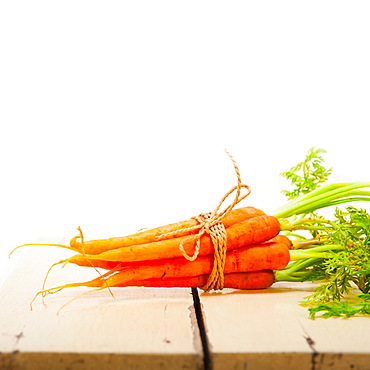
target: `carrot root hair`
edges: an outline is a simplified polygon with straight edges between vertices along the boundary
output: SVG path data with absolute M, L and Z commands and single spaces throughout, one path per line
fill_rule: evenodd
M 70 300 L 66 303 L 61 306 L 57 312 L 57 314 L 58 316 L 62 309 L 63 309 L 68 305 L 79 298 L 87 294 L 105 289 L 106 288 L 108 288 L 108 289 L 111 294 L 113 298 L 115 298 L 110 289 L 109 288 L 109 286 L 104 286 L 104 285 L 95 289 L 92 289 L 88 291 L 82 293 L 76 296 Z
M 46 282 L 49 276 L 52 269 L 56 266 L 63 263 L 63 267 L 68 263 L 68 259 L 66 260 L 62 260 L 58 262 L 51 265 L 48 270 L 45 276 L 42 287 L 42 291 L 45 290 Z M 42 295 L 43 299 L 45 296 L 43 293 Z
M 30 303 L 31 311 L 33 307 L 33 304 L 37 297 L 41 294 L 43 298 L 43 303 L 45 306 L 44 297 L 50 294 L 54 294 L 62 290 L 67 288 L 80 287 L 87 287 L 98 288 L 96 290 L 108 289 L 112 297 L 115 298 L 106 279 L 114 274 L 119 271 L 122 271 L 122 266 L 121 264 L 110 270 L 104 274 L 101 274 L 96 278 L 92 280 L 83 282 L 70 283 L 59 286 L 46 289 L 43 289 L 36 293 L 36 294 Z M 53 266 L 67 261 L 66 259 L 55 264 L 49 268 L 49 273 Z
M 23 244 L 14 248 L 8 255 L 9 259 L 13 253 L 17 250 L 24 247 L 29 246 L 54 246 L 63 248 L 71 250 L 75 252 L 79 251 L 71 246 L 70 246 L 62 244 L 52 243 L 26 243 L 28 244 Z

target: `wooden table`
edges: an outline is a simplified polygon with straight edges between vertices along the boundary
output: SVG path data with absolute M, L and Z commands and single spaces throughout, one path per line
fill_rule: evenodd
M 51 370 L 67 369 L 74 370 L 90 369 L 238 369 L 242 370 L 287 369 L 313 370 L 370 369 L 370 318 L 356 317 L 349 319 L 309 319 L 307 309 L 297 303 L 312 290 L 312 283 L 297 284 L 279 283 L 267 290 L 255 291 L 224 290 L 220 293 L 199 293 L 205 328 L 205 333 L 199 326 L 190 289 L 165 289 L 131 288 L 112 289 L 114 299 L 107 290 L 85 294 L 58 311 L 64 304 L 89 289 L 83 288 L 70 288 L 45 298 L 46 308 L 40 297 L 36 300 L 31 311 L 29 303 L 40 288 L 47 269 L 50 264 L 71 255 L 68 250 L 44 247 L 32 247 L 0 290 L 1 305 L 0 310 L 1 329 L 0 336 L 0 370 L 30 369 Z M 47 286 L 55 286 L 71 281 L 81 281 L 96 277 L 97 272 L 92 269 L 67 266 L 54 268 L 49 278 Z M 202 333 L 206 338 L 206 344 L 202 342 Z

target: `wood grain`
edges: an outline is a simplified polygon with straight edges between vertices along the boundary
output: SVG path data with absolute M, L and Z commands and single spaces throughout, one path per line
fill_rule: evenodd
M 57 315 L 60 306 L 89 289 L 81 288 L 68 289 L 46 297 L 44 306 L 40 297 L 35 301 L 32 312 L 28 304 L 41 287 L 48 266 L 52 263 L 70 256 L 71 251 L 49 247 L 31 247 L 0 290 L 0 315 L 1 319 L 0 344 L 0 370 L 37 369 L 43 370 L 129 369 L 204 369 L 202 348 L 190 289 L 169 289 L 129 288 L 111 289 L 115 298 L 107 291 L 89 292 L 68 305 Z M 200 297 L 213 370 L 268 370 L 273 369 L 328 370 L 370 370 L 370 318 L 354 317 L 350 319 L 309 319 L 307 309 L 298 303 L 313 290 L 312 283 L 277 283 L 271 289 L 256 291 L 239 291 L 227 289 L 219 293 L 202 293 Z M 48 286 L 56 286 L 67 282 L 88 280 L 98 275 L 94 269 L 69 266 L 62 268 L 58 265 L 48 279 Z
M 202 293 L 201 298 L 204 309 L 209 341 L 212 353 L 214 369 L 246 369 L 250 370 L 279 369 L 321 369 L 356 369 L 360 370 L 370 369 L 370 319 L 363 317 L 354 317 L 350 319 L 321 319 L 311 320 L 308 316 L 307 308 L 300 306 L 299 302 L 312 291 L 313 283 L 279 283 L 266 290 L 248 292 L 244 291 L 225 290 L 218 294 L 212 294 Z
M 35 293 L 40 290 L 45 273 L 50 264 L 71 255 L 69 251 L 45 247 L 32 247 L 18 267 L 11 275 L 0 291 L 1 308 L 0 369 L 101 369 L 107 366 L 111 369 L 125 368 L 146 369 L 149 363 L 152 369 L 197 369 L 202 367 L 202 353 L 190 289 L 162 289 L 134 288 L 112 289 L 115 299 L 106 291 L 92 292 L 82 296 L 68 305 L 57 315 L 58 311 L 62 305 L 88 289 L 80 288 L 67 289 L 45 298 L 46 308 L 40 298 L 36 300 L 31 311 L 29 304 Z M 48 286 L 54 286 L 69 281 L 83 281 L 97 276 L 97 272 L 92 269 L 69 266 L 64 268 L 56 267 L 50 276 Z

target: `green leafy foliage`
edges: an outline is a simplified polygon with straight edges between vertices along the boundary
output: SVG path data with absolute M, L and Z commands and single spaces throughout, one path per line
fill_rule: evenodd
M 293 251 L 290 258 L 295 260 L 286 271 L 282 271 L 280 276 L 287 280 L 291 277 L 299 277 L 300 281 L 321 281 L 310 296 L 306 297 L 305 303 L 313 306 L 309 309 L 311 317 L 322 311 L 326 312 L 323 317 L 343 316 L 348 317 L 358 314 L 370 314 L 370 302 L 368 302 L 370 295 L 370 216 L 366 210 L 356 208 L 348 205 L 344 210 L 336 209 L 333 222 L 324 220 L 324 228 L 322 218 L 304 218 L 299 225 L 301 229 L 305 229 L 305 225 L 314 238 L 310 241 L 315 243 L 305 249 Z M 363 300 L 354 306 L 342 299 L 347 295 L 351 294 L 355 289 L 364 293 L 359 297 Z M 318 228 L 313 228 L 316 224 Z
M 306 194 L 314 190 L 322 183 L 326 181 L 331 173 L 332 169 L 326 169 L 321 163 L 325 161 L 321 155 L 327 151 L 320 149 L 311 148 L 308 153 L 304 161 L 299 163 L 288 171 L 280 174 L 287 178 L 295 188 L 291 191 L 284 190 L 283 193 L 290 199 L 295 199 L 301 195 Z
M 353 206 L 349 206 L 344 210 L 336 209 L 335 214 L 336 219 L 332 224 L 332 228 L 322 231 L 318 237 L 326 237 L 327 243 L 335 243 L 343 247 L 342 251 L 330 253 L 330 257 L 323 260 L 322 264 L 328 281 L 324 284 L 318 287 L 311 299 L 315 299 L 321 301 L 326 301 L 330 299 L 336 300 L 340 300 L 342 296 L 350 291 L 352 281 L 362 293 L 368 293 L 370 290 L 370 216 L 364 209 L 357 209 Z
M 327 303 L 318 304 L 317 306 L 309 308 L 310 317 L 314 320 L 319 312 L 324 312 L 322 316 L 324 318 L 335 317 L 339 317 L 343 316 L 347 318 L 357 315 L 370 315 L 370 295 L 360 294 L 355 296 L 361 299 L 358 303 L 354 304 L 350 304 L 348 300 L 342 302 L 338 301 Z
M 361 187 L 368 187 L 369 183 L 359 183 L 333 184 L 316 190 L 323 183 L 327 180 L 332 170 L 324 167 L 322 154 L 325 150 L 311 148 L 305 160 L 281 175 L 289 179 L 295 188 L 291 191 L 283 191 L 291 199 L 300 198 L 287 204 L 298 212 L 304 207 L 304 211 L 281 221 L 282 229 L 287 231 L 287 235 L 297 237 L 293 242 L 296 250 L 291 251 L 291 262 L 287 268 L 276 273 L 277 280 L 284 281 L 307 281 L 320 282 L 311 295 L 305 298 L 304 304 L 309 304 L 310 318 L 315 318 L 318 313 L 323 313 L 321 317 L 351 317 L 355 315 L 370 315 L 370 215 L 366 210 L 356 208 L 350 205 L 342 209 L 336 208 L 332 219 L 325 219 L 318 214 L 316 210 L 327 206 L 359 200 L 369 200 L 369 192 L 355 189 Z M 356 297 L 356 303 L 344 299 L 349 296 Z M 338 195 L 343 190 L 343 201 L 337 201 Z M 285 207 L 277 214 L 287 214 Z M 359 291 L 363 294 L 353 294 Z

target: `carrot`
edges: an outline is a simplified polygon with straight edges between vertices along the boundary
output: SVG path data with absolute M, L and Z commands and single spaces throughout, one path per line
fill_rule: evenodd
M 283 243 L 290 249 L 292 249 L 293 245 L 292 241 L 286 236 L 284 235 L 277 235 L 277 236 L 271 239 L 271 241 L 274 241 Z
M 226 274 L 225 273 L 224 288 L 241 289 L 249 290 L 252 289 L 264 289 L 270 287 L 275 281 L 275 275 L 273 270 L 265 269 L 264 270 L 232 273 Z M 127 283 L 118 284 L 110 287 L 143 287 L 174 288 L 178 287 L 191 288 L 200 288 L 206 284 L 209 275 L 205 275 L 193 276 L 185 278 L 180 277 L 172 278 L 156 278 L 141 280 L 131 281 Z M 87 286 L 92 287 L 101 287 L 101 280 L 95 279 L 91 281 Z
M 151 243 L 120 248 L 107 251 L 96 255 L 90 254 L 83 254 L 88 260 L 98 260 L 128 262 L 176 258 L 183 257 L 179 247 L 182 243 L 188 255 L 194 254 L 195 244 L 193 237 L 185 236 L 186 237 L 175 238 Z M 264 242 L 278 235 L 280 231 L 280 223 L 274 216 L 257 216 L 235 224 L 226 229 L 227 239 L 227 250 L 237 249 L 243 246 Z M 200 256 L 208 255 L 214 252 L 213 244 L 209 235 L 203 235 L 201 239 L 201 247 L 199 253 Z
M 119 265 L 122 265 L 122 263 L 118 261 L 114 261 L 96 260 L 92 261 L 87 259 L 86 258 L 85 256 L 81 254 L 77 254 L 65 260 L 63 260 L 57 263 L 57 264 L 61 264 L 72 263 L 78 266 L 83 267 L 92 267 L 110 270 L 114 268 Z
M 275 281 L 275 275 L 273 270 L 264 269 L 266 270 L 253 271 L 240 273 L 232 273 L 224 275 L 224 288 L 239 289 L 246 290 L 265 289 L 271 286 Z M 157 287 L 174 288 L 179 287 L 200 288 L 207 283 L 208 275 L 200 275 L 198 276 L 183 278 L 157 278 L 138 281 L 131 281 L 128 286 L 146 287 Z M 126 284 L 120 284 L 115 287 L 123 287 L 127 286 Z
M 125 265 L 129 264 L 134 261 L 145 261 L 149 254 L 142 251 L 146 251 L 145 246 L 128 247 L 106 252 L 99 255 L 94 255 L 78 254 L 66 259 L 53 264 L 50 268 L 44 280 L 44 284 L 52 268 L 59 264 L 73 263 L 79 266 L 83 266 L 106 269 L 109 270 L 125 262 Z M 291 242 L 285 235 L 275 235 L 279 233 L 280 224 L 273 216 L 259 216 L 245 221 L 242 225 L 242 229 L 244 233 L 245 238 L 236 238 L 239 243 L 246 243 L 241 245 L 246 246 L 249 242 L 256 243 L 251 245 L 257 246 L 260 244 L 265 247 L 267 243 L 276 242 L 282 243 L 290 248 Z M 162 249 L 158 251 L 148 250 L 152 258 L 155 251 L 158 259 L 167 259 L 160 253 L 165 252 L 163 244 L 168 247 L 172 245 L 175 251 L 176 257 L 182 257 L 179 251 L 180 242 L 180 238 L 153 243 L 157 248 L 160 244 Z M 123 254 L 136 249 L 137 259 L 127 259 L 123 262 L 116 254 L 113 260 L 109 260 L 109 256 L 118 251 L 121 255 L 120 257 L 124 258 Z M 202 242 L 207 241 L 206 248 L 202 247 L 200 255 L 209 255 L 214 253 L 213 247 L 210 240 L 209 236 L 205 235 Z M 238 236 L 240 225 L 236 224 L 226 230 L 227 234 L 230 235 L 230 228 Z M 226 248 L 229 250 L 240 245 L 233 245 L 229 243 Z M 259 239 L 268 239 L 270 240 L 258 243 Z M 253 232 L 259 230 L 259 237 Z M 103 255 L 104 259 L 98 259 Z M 268 238 L 273 237 L 272 239 Z
M 199 225 L 199 222 L 193 219 L 183 221 L 163 226 L 126 236 L 106 239 L 85 241 L 84 243 L 77 241 L 81 236 L 77 236 L 71 239 L 70 243 L 71 249 L 88 254 L 99 254 L 105 251 L 135 245 L 147 244 L 148 243 L 182 237 L 197 234 L 200 228 L 194 228 Z M 227 228 L 235 224 L 254 217 L 266 215 L 263 211 L 262 211 L 253 207 L 242 207 L 244 208 L 233 209 L 229 214 L 224 217 L 222 221 L 226 229 Z M 183 229 L 185 229 L 178 233 L 176 232 Z M 158 238 L 162 235 L 164 236 L 159 239 Z M 190 228 L 194 229 L 186 230 Z
M 208 275 L 202 275 L 183 278 L 156 278 L 137 281 L 132 281 L 128 284 L 119 284 L 109 287 L 102 284 L 100 277 L 85 283 L 76 283 L 68 284 L 68 287 L 85 286 L 95 288 L 93 290 L 101 290 L 105 288 L 122 287 L 139 287 L 162 288 L 202 288 L 207 283 Z M 276 280 L 274 271 L 269 269 L 263 269 L 265 270 L 236 273 L 232 273 L 224 275 L 224 288 L 238 289 L 243 290 L 256 290 L 269 288 Z M 58 287 L 49 289 L 38 292 L 31 303 L 31 310 L 32 308 L 32 304 L 39 294 L 47 295 L 48 294 L 56 293 L 67 286 Z M 79 297 L 90 292 L 84 292 L 71 300 L 65 304 L 59 309 L 58 313 L 67 305 Z
M 180 258 L 168 260 L 139 262 L 130 264 L 128 267 L 124 267 L 117 273 L 111 276 L 106 280 L 107 286 L 114 286 L 118 283 L 123 283 L 136 280 L 141 280 L 153 278 L 174 277 L 184 277 L 204 275 L 210 273 L 213 267 L 213 256 L 202 256 L 193 261 L 188 261 L 184 258 Z M 242 248 L 227 252 L 224 273 L 228 273 L 254 271 L 265 269 L 278 270 L 283 269 L 288 263 L 290 259 L 289 249 L 283 243 L 271 243 L 270 245 L 255 247 L 251 246 Z
M 123 237 L 86 241 L 82 242 L 76 240 L 81 239 L 82 234 L 74 237 L 70 240 L 70 245 L 66 245 L 53 243 L 30 243 L 19 245 L 10 252 L 9 257 L 18 249 L 27 246 L 37 245 L 48 246 L 55 246 L 64 248 L 85 254 L 99 254 L 105 251 L 133 245 L 143 244 L 175 238 L 183 236 L 192 235 L 196 234 L 201 229 L 195 226 L 201 225 L 194 218 L 192 219 L 159 227 Z M 227 215 L 222 220 L 226 228 L 234 224 L 253 217 L 265 215 L 263 211 L 253 207 L 242 207 L 244 208 L 234 209 Z M 174 232 L 189 228 L 194 228 L 189 230 L 185 230 L 175 234 Z M 164 237 L 159 238 L 162 234 Z
M 68 287 L 97 287 L 101 289 L 118 286 L 129 286 L 134 282 L 150 279 L 177 278 L 188 279 L 186 278 L 203 275 L 209 275 L 213 267 L 213 255 L 199 257 L 193 261 L 189 261 L 183 258 L 179 258 L 168 260 L 155 261 L 135 262 L 131 263 L 127 266 L 120 264 L 115 267 L 106 273 L 90 281 L 84 282 L 66 284 L 62 286 L 40 291 L 38 294 L 46 294 L 55 292 Z M 283 243 L 271 242 L 264 246 L 250 246 L 234 250 L 227 252 L 224 273 L 226 274 L 264 270 L 280 270 L 288 265 L 290 258 L 289 248 Z
M 122 265 L 122 262 L 118 261 L 112 261 L 100 260 L 96 259 L 92 260 L 87 259 L 85 255 L 81 254 L 77 254 L 69 258 L 61 261 L 55 264 L 56 265 L 61 264 L 72 263 L 77 265 L 81 267 L 93 267 L 100 268 L 108 270 L 112 269 L 119 265 Z M 268 241 L 262 243 L 252 244 L 248 246 L 252 247 L 256 247 L 260 246 L 261 247 L 268 246 L 274 242 L 285 244 L 290 250 L 292 243 L 285 235 L 278 235 Z M 125 263 L 124 266 L 126 266 L 130 263 Z

